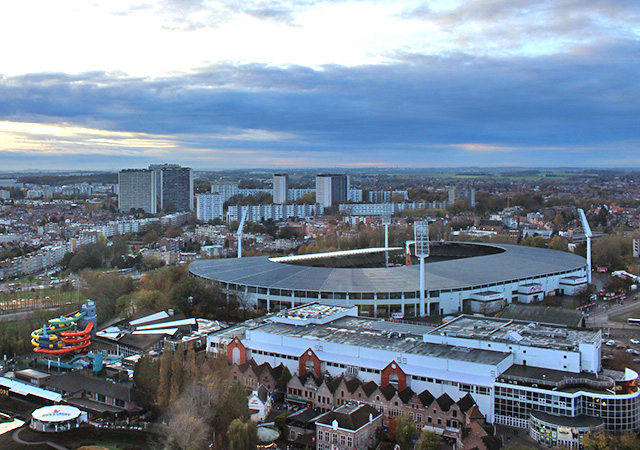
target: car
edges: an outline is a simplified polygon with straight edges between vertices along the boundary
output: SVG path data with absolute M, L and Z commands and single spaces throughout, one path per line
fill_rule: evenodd
M 606 343 L 606 345 L 611 347 L 616 346 L 616 341 L 612 340 L 608 340 Z
M 627 352 L 634 355 L 639 356 L 640 356 L 640 351 L 639 351 L 635 349 L 627 349 Z
M 632 361 L 635 363 L 640 363 L 640 358 L 636 358 Z
M 615 348 L 621 350 L 619 349 L 623 349 L 627 348 L 623 345 L 619 344 L 615 346 Z
M 637 345 L 640 344 L 640 340 L 635 339 L 631 338 L 629 340 L 631 344 Z
M 613 359 L 613 355 L 607 354 L 609 355 L 603 355 L 601 359 L 604 360 L 609 360 Z M 640 361 L 640 358 L 638 358 L 639 359 Z

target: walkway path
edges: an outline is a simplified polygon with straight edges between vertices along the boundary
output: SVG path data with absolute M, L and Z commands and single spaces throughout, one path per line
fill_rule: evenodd
M 57 444 L 50 441 L 30 442 L 24 440 L 20 438 L 20 432 L 25 428 L 19 428 L 12 433 L 13 440 L 23 445 L 28 445 L 26 446 L 35 445 L 40 445 L 45 444 L 57 450 L 69 450 L 68 448 Z

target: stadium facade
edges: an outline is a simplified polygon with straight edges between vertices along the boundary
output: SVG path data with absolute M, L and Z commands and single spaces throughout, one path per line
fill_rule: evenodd
M 255 257 L 236 259 L 219 259 L 195 261 L 189 265 L 190 274 L 216 283 L 229 294 L 239 293 L 248 297 L 249 303 L 269 311 L 294 307 L 313 302 L 342 306 L 357 306 L 359 315 L 382 317 L 399 316 L 414 317 L 420 310 L 419 266 L 383 267 L 372 263 L 378 255 L 384 259 L 385 249 L 364 249 L 322 255 L 303 255 L 283 258 Z M 522 246 L 456 243 L 442 243 L 440 247 L 434 246 L 425 268 L 426 285 L 424 311 L 429 315 L 444 315 L 465 312 L 492 313 L 513 302 L 531 303 L 541 300 L 545 295 L 572 294 L 586 285 L 586 260 L 579 256 L 563 252 Z

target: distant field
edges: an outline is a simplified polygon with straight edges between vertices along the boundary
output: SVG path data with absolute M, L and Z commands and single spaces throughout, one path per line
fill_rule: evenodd
M 83 298 L 82 292 L 80 292 L 76 289 L 69 291 L 64 291 L 59 288 L 47 288 L 40 289 L 11 292 L 4 292 L 0 293 L 0 313 L 6 313 L 24 311 L 39 308 L 44 308 L 71 303 L 81 302 Z
M 502 172 L 433 172 L 427 176 L 440 178 L 469 179 L 515 180 L 527 181 L 546 180 L 565 180 L 579 176 L 580 174 L 569 172 L 553 172 L 543 171 L 534 173 L 526 171 L 517 171 L 511 172 L 506 171 Z

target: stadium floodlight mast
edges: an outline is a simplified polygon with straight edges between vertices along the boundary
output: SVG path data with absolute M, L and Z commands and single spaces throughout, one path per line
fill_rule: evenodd
M 429 236 L 428 219 L 414 222 L 415 254 L 420 260 L 420 297 L 419 316 L 426 316 L 425 305 L 425 258 L 429 256 Z
M 389 238 L 388 229 L 391 222 L 392 209 L 391 211 L 392 205 L 389 203 L 384 204 L 384 209 L 382 219 L 385 231 L 385 266 L 389 268 L 389 256 L 388 252 L 389 244 Z
M 593 235 L 583 209 L 579 208 L 578 207 L 578 211 L 584 233 L 586 238 L 587 248 L 586 254 L 587 258 L 587 282 L 590 284 L 592 280 L 591 277 L 591 239 Z
M 241 220 L 238 229 L 237 233 L 238 245 L 238 258 L 242 258 L 242 241 L 243 231 L 246 220 L 246 219 L 250 206 L 247 206 L 242 214 Z

